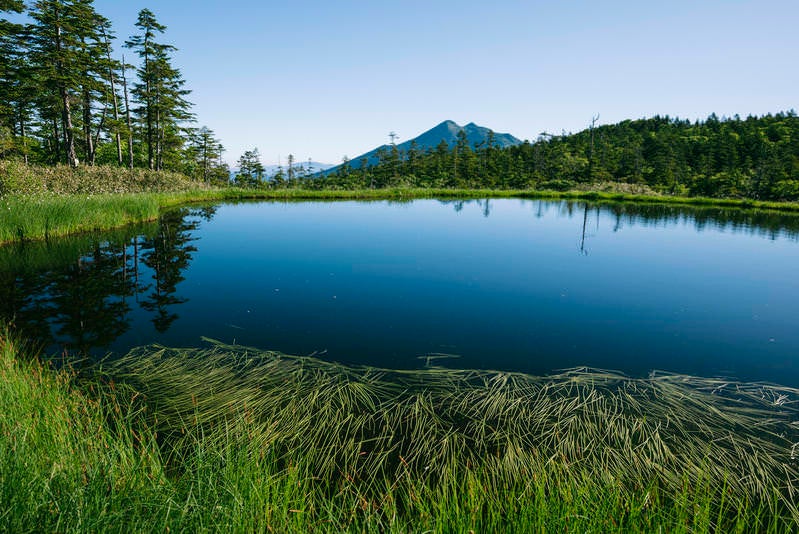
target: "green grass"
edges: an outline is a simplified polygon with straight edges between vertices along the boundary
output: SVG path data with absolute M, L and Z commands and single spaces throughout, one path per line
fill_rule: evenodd
M 46 239 L 99 229 L 112 228 L 136 222 L 157 218 L 161 208 L 156 195 L 141 194 L 121 195 L 71 196 L 7 197 L 0 200 L 0 243 L 33 239 Z
M 797 528 L 794 500 L 798 468 L 791 456 L 798 391 L 770 386 L 739 384 L 668 375 L 636 380 L 611 373 L 581 370 L 548 377 L 435 368 L 409 372 L 347 367 L 316 360 L 219 345 L 203 350 L 144 348 L 87 375 L 48 369 L 4 333 L 0 346 L 0 531 L 59 531 L 410 532 L 491 532 L 784 532 Z

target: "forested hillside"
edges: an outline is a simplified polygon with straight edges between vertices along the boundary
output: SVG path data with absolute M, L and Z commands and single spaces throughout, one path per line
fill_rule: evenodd
M 614 182 L 646 185 L 658 191 L 670 194 L 786 200 L 799 199 L 799 118 L 794 111 L 759 117 L 720 119 L 714 115 L 701 122 L 662 117 L 628 121 L 589 129 L 575 134 L 553 135 L 542 133 L 536 141 L 502 149 L 488 143 L 473 149 L 463 136 L 452 150 L 443 143 L 433 150 L 414 151 L 385 150 L 377 166 L 363 170 L 343 167 L 333 176 L 319 183 L 314 187 L 380 187 L 393 186 L 511 188 L 527 188 L 568 189 L 585 183 Z

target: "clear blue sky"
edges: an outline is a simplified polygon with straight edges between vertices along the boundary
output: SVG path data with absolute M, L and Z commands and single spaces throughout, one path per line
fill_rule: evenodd
M 795 0 L 627 1 L 492 1 L 450 0 L 360 1 L 164 0 L 157 2 L 95 0 L 98 11 L 113 20 L 119 39 L 117 55 L 123 51 L 120 43 L 132 33 L 138 10 L 147 6 L 168 29 L 163 39 L 179 48 L 174 60 L 185 76 L 200 124 L 213 128 L 227 149 L 226 160 L 235 161 L 246 148 L 258 147 L 266 164 L 292 153 L 298 158 L 338 164 L 344 155 L 353 157 L 387 141 L 390 130 L 407 140 L 447 118 L 462 124 L 472 122 L 532 140 L 541 132 L 579 131 L 598 113 L 602 124 L 658 114 L 694 119 L 709 115 L 761 114 L 799 107 L 799 3 Z

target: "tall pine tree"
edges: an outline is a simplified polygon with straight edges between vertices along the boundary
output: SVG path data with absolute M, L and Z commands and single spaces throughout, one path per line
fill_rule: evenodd
M 26 141 L 27 110 L 29 103 L 28 92 L 26 88 L 27 73 L 24 68 L 24 57 L 26 52 L 25 41 L 25 29 L 23 25 L 10 22 L 4 18 L 0 18 L 0 157 L 19 151 L 27 158 Z M 22 13 L 25 4 L 20 0 L 0 0 L 0 13 Z
M 85 50 L 87 39 L 91 37 L 94 19 L 91 1 L 71 0 L 37 0 L 29 14 L 34 20 L 32 31 L 32 59 L 37 71 L 38 81 L 44 90 L 44 94 L 40 104 L 43 107 L 53 106 L 50 114 L 43 110 L 43 115 L 52 118 L 56 153 L 56 160 L 66 161 L 70 166 L 75 167 L 79 164 L 76 150 L 75 129 L 73 117 L 73 104 L 83 88 L 88 68 L 86 64 L 88 55 Z M 58 126 L 64 147 L 58 149 Z
M 175 152 L 182 148 L 181 125 L 193 118 L 190 110 L 191 104 L 184 98 L 191 92 L 183 88 L 185 83 L 179 71 L 171 65 L 171 52 L 176 51 L 175 47 L 157 42 L 158 35 L 165 33 L 166 27 L 157 22 L 155 15 L 146 8 L 139 13 L 136 25 L 142 33 L 133 36 L 124 44 L 141 58 L 141 64 L 137 72 L 139 79 L 138 83 L 134 84 L 132 92 L 139 105 L 134 111 L 143 125 L 143 138 L 147 154 L 147 164 L 150 169 L 164 169 L 164 161 Z

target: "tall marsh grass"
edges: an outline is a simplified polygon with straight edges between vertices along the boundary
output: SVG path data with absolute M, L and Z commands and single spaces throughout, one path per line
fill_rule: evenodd
M 78 195 L 58 196 L 48 195 L 14 196 L 0 198 L 0 244 L 31 239 L 46 239 L 95 230 L 113 228 L 132 223 L 155 219 L 159 215 L 161 206 L 158 198 L 152 195 L 143 194 L 119 195 Z
M 24 350 L 5 335 L 0 346 L 0 530 L 127 531 L 341 532 L 476 531 L 531 532 L 782 532 L 797 528 L 796 490 L 797 390 L 768 385 L 731 383 L 685 376 L 656 375 L 642 380 L 585 368 L 542 378 L 520 374 L 433 368 L 411 371 L 348 367 L 319 360 L 216 344 L 206 349 L 141 348 L 82 377 L 66 370 L 54 371 L 21 356 Z
M 95 230 L 119 227 L 127 224 L 156 219 L 163 207 L 190 201 L 209 194 L 210 189 L 178 173 L 101 166 L 72 168 L 64 166 L 30 166 L 17 162 L 0 160 L 0 244 L 31 239 L 45 239 Z

